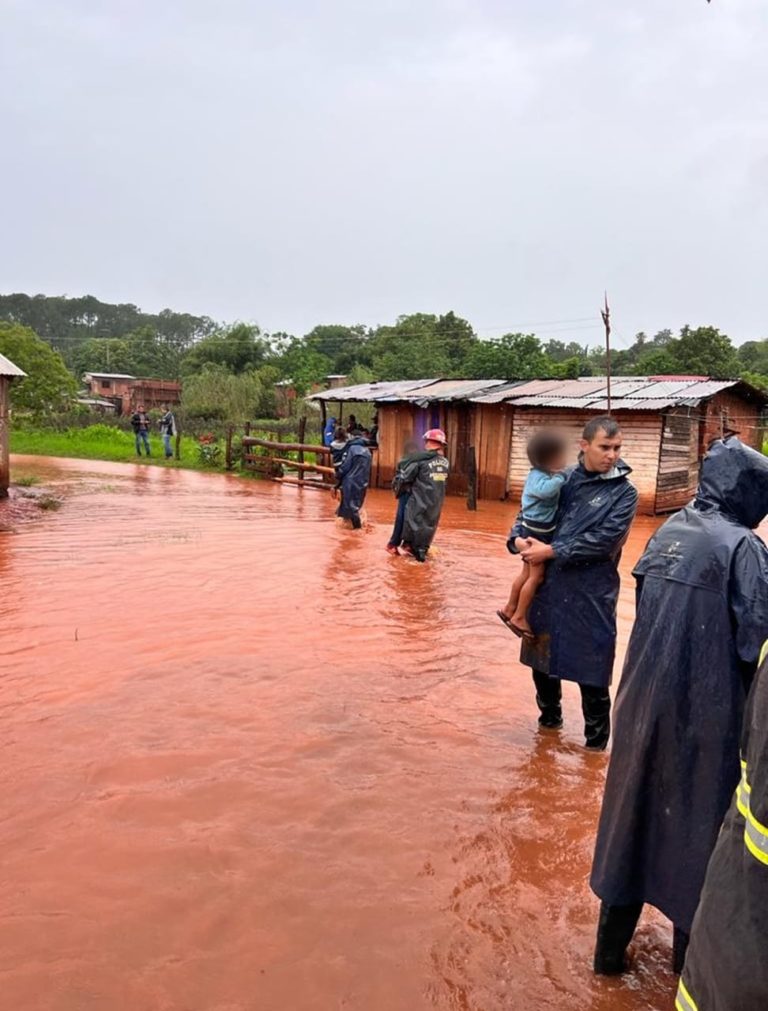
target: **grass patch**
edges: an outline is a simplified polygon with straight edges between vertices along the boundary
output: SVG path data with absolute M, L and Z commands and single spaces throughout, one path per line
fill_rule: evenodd
M 40 483 L 40 479 L 34 475 L 14 475 L 13 484 L 17 487 L 32 487 Z
M 59 509 L 63 503 L 62 500 L 52 495 L 43 495 L 35 500 L 35 503 L 39 509 L 46 511 L 54 511 Z
M 95 424 L 86 428 L 70 429 L 59 431 L 25 427 L 11 431 L 10 448 L 12 453 L 123 462 L 138 462 L 133 434 L 109 425 Z M 211 470 L 200 459 L 198 439 L 181 435 L 180 460 L 165 460 L 162 441 L 159 435 L 149 435 L 152 455 L 148 458 L 142 455 L 141 462 L 146 464 L 200 470 Z M 223 469 L 224 446 L 222 442 L 221 466 L 215 469 Z M 23 479 L 13 482 L 23 484 Z M 35 478 L 29 483 L 37 483 Z

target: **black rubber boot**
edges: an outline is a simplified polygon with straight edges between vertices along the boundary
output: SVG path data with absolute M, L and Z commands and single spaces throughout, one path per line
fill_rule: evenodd
M 611 703 L 608 689 L 581 684 L 582 708 L 584 719 L 585 747 L 590 750 L 601 751 L 606 749 L 610 737 L 611 725 L 610 715 Z
M 673 972 L 679 976 L 683 969 L 689 941 L 689 934 L 674 925 L 673 930 Z
M 603 902 L 600 909 L 593 969 L 596 975 L 618 975 L 627 971 L 626 950 L 632 938 L 642 910 L 642 904 L 626 906 L 610 906 Z
M 551 677 L 544 672 L 533 670 L 532 675 L 536 690 L 536 702 L 540 711 L 539 726 L 543 729 L 560 729 L 563 725 L 561 702 L 561 683 L 559 679 Z

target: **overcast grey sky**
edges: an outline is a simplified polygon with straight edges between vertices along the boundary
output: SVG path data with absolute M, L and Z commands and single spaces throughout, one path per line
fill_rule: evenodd
M 3 226 L 0 247 L 0 291 L 97 296 L 107 301 L 131 301 L 150 311 L 172 308 L 302 333 L 318 322 L 387 323 L 403 312 L 456 310 L 487 336 L 518 329 L 596 342 L 600 329 L 543 322 L 578 319 L 595 313 L 607 286 L 618 338 L 687 322 L 717 324 L 737 341 L 767 336 L 768 192 L 768 5 L 765 0 L 523 0 L 162 0 L 0 0 L 0 101 Z

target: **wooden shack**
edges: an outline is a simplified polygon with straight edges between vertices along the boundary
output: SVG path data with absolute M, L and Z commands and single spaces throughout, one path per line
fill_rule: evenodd
M 372 482 L 375 487 L 389 487 L 406 438 L 420 438 L 428 428 L 441 427 L 446 431 L 451 471 L 449 494 L 467 494 L 469 449 L 473 448 L 477 466 L 477 496 L 481 499 L 519 498 L 529 466 L 526 454 L 526 443 L 535 430 L 553 426 L 563 431 L 572 442 L 574 460 L 582 427 L 589 418 L 608 411 L 606 378 L 600 377 L 569 380 L 429 380 L 368 384 L 323 391 L 315 395 L 325 414 L 327 406 L 336 404 L 335 417 L 342 417 L 358 403 L 375 403 L 378 417 L 379 445 Z M 731 431 L 757 450 L 762 448 L 767 395 L 742 381 L 716 381 L 694 376 L 660 376 L 613 378 L 610 411 L 623 426 L 625 458 L 633 469 L 633 480 L 640 494 L 640 512 L 651 514 L 672 511 L 689 502 L 697 487 L 700 461 L 711 439 Z
M 13 381 L 25 377 L 26 373 L 0 353 L 0 498 L 7 497 L 10 482 L 9 439 L 10 386 Z

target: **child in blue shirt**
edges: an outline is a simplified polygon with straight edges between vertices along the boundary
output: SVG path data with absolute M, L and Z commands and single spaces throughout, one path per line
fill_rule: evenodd
M 555 520 L 559 503 L 560 492 L 568 476 L 563 472 L 567 462 L 567 448 L 565 439 L 559 434 L 545 430 L 536 433 L 528 442 L 527 453 L 532 468 L 525 482 L 522 497 L 522 536 L 534 538 L 542 543 L 551 543 L 556 527 Z M 533 633 L 527 618 L 528 609 L 545 576 L 545 564 L 533 565 L 524 562 L 522 568 L 514 582 L 508 604 L 496 613 L 512 632 L 522 638 L 533 639 Z

